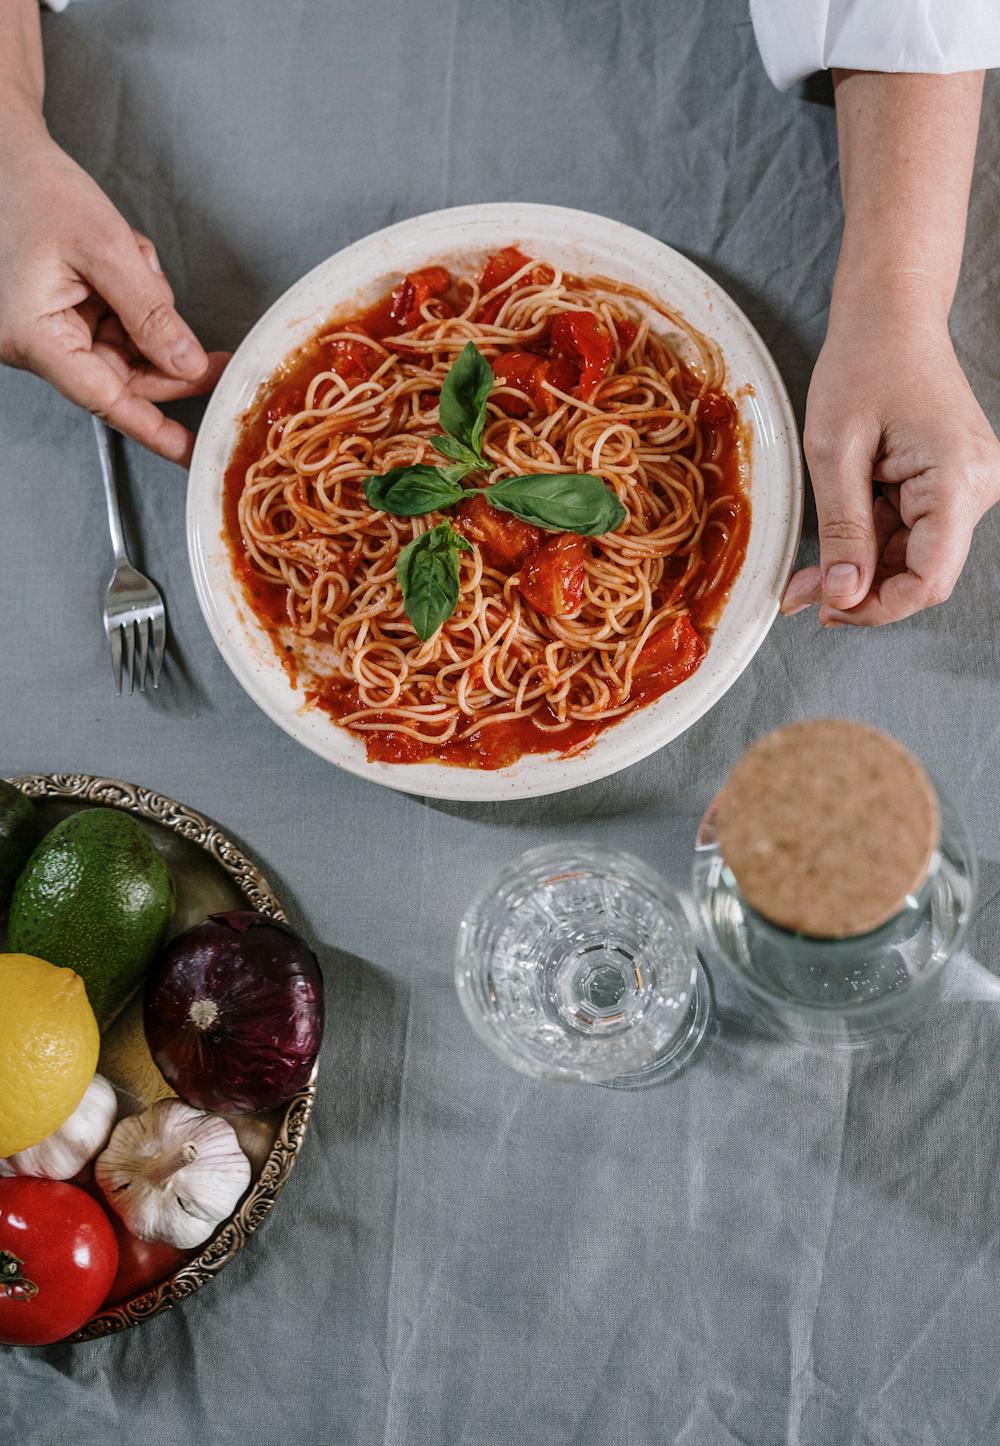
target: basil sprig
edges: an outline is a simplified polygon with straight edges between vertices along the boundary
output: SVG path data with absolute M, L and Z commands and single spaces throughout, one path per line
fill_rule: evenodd
M 366 498 L 373 507 L 399 516 L 417 516 L 446 509 L 473 496 L 483 496 L 493 506 L 545 530 L 573 532 L 585 536 L 598 536 L 621 527 L 628 513 L 612 488 L 593 474 L 533 474 L 507 477 L 485 489 L 466 489 L 459 484 L 464 471 L 458 463 L 455 467 L 437 468 L 420 465 L 392 469 L 383 476 L 368 478 L 364 486 Z
M 488 398 L 494 382 L 494 375 L 490 365 L 470 340 L 450 368 L 440 391 L 439 419 L 446 436 L 431 437 L 431 441 L 441 453 L 456 462 L 467 464 L 469 471 L 486 465 L 481 450 Z
M 402 516 L 417 516 L 444 509 L 461 500 L 466 494 L 458 479 L 465 474 L 462 468 L 439 468 L 423 465 L 414 465 L 394 468 L 380 476 L 370 476 L 364 483 L 365 496 L 370 505 L 379 510 Z
M 396 574 L 403 593 L 404 608 L 420 639 L 426 642 L 453 613 L 459 597 L 459 552 L 473 550 L 470 543 L 445 521 L 417 537 L 401 550 L 396 565 Z
M 448 435 L 438 435 L 430 439 L 435 448 L 452 462 L 450 466 L 436 467 L 423 464 L 394 468 L 382 475 L 371 475 L 364 482 L 365 499 L 376 509 L 403 516 L 416 516 L 444 509 L 462 499 L 463 490 L 458 483 L 471 471 L 484 469 L 487 465 L 481 450 L 488 398 L 494 379 L 490 365 L 470 341 L 449 370 L 440 391 L 439 418 Z
M 446 435 L 432 436 L 431 443 L 452 465 L 438 467 L 421 464 L 393 468 L 384 474 L 368 476 L 364 484 L 365 497 L 372 507 L 398 516 L 420 516 L 450 508 L 469 496 L 484 496 L 491 505 L 543 529 L 597 537 L 622 525 L 628 513 L 611 487 L 596 475 L 575 473 L 511 476 L 480 491 L 467 491 L 460 482 L 470 472 L 488 467 L 481 448 L 488 398 L 495 379 L 491 366 L 470 341 L 450 368 L 440 390 L 439 419 Z M 445 521 L 414 539 L 399 554 L 396 569 L 407 614 L 422 640 L 427 641 L 455 609 L 459 593 L 459 553 L 472 545 Z
M 562 474 L 537 474 L 507 477 L 487 488 L 484 494 L 491 505 L 524 521 L 547 530 L 572 532 L 584 536 L 598 536 L 618 528 L 626 520 L 627 512 L 617 495 L 602 479 L 591 474 L 566 473 Z

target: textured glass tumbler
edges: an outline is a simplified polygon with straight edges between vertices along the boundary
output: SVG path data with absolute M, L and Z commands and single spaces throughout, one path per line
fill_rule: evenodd
M 711 992 L 679 901 L 648 866 L 632 856 L 579 843 L 561 843 L 532 850 L 505 866 L 474 900 L 461 923 L 456 955 L 456 985 L 461 1004 L 475 1032 L 507 1064 L 537 1078 L 636 1089 L 670 1080 L 688 1066 L 704 1039 L 712 1013 Z
M 925 881 L 891 920 L 871 932 L 842 939 L 815 938 L 785 930 L 756 912 L 742 895 L 719 850 L 713 808 L 704 817 L 696 840 L 693 869 L 693 890 L 708 959 L 723 962 L 779 1026 L 802 1042 L 836 1048 L 865 1048 L 902 1031 L 942 993 L 948 972 L 945 967 L 962 943 L 973 909 L 978 879 L 976 855 L 965 825 L 948 799 L 937 790 L 942 832 Z

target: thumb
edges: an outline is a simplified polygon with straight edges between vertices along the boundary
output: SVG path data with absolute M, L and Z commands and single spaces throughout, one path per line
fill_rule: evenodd
M 184 379 L 194 379 L 204 372 L 208 364 L 207 356 L 194 334 L 174 308 L 172 292 L 165 278 L 151 267 L 130 229 L 125 228 L 120 235 L 91 250 L 83 259 L 82 270 L 88 281 L 117 315 L 132 342 L 147 359 L 166 374 Z
M 878 547 L 875 527 L 871 459 L 866 449 L 859 447 L 851 453 L 840 451 L 829 454 L 806 446 L 815 497 L 819 529 L 822 602 L 841 610 L 853 608 L 867 596 L 873 581 L 878 555 Z

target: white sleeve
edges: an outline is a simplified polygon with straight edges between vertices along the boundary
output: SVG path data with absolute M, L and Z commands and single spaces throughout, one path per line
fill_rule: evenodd
M 836 67 L 887 72 L 947 73 L 1000 66 L 1000 3 L 996 0 L 750 0 L 750 14 L 763 63 L 773 83 L 782 91 L 817 70 Z

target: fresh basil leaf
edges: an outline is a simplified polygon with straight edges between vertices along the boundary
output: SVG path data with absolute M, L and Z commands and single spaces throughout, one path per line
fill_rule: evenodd
M 442 435 L 431 436 L 430 441 L 437 451 L 464 467 L 465 472 L 482 469 L 484 465 L 484 459 L 472 451 L 462 443 L 450 437 Z
M 494 381 L 492 367 L 470 341 L 452 365 L 441 388 L 439 407 L 439 417 L 442 429 L 465 449 L 479 460 L 481 455 L 481 444 L 485 421 L 487 400 Z
M 459 552 L 473 550 L 470 543 L 453 529 L 448 522 L 443 522 L 416 538 L 402 549 L 397 560 L 396 573 L 403 595 L 404 608 L 418 635 L 426 642 L 453 613 L 459 597 Z
M 417 516 L 449 507 L 466 495 L 459 483 L 459 477 L 465 474 L 465 468 L 439 468 L 418 464 L 410 466 L 394 468 L 380 476 L 370 476 L 364 483 L 365 496 L 370 505 L 379 510 L 401 516 Z
M 586 536 L 597 536 L 613 530 L 625 521 L 627 513 L 615 492 L 595 474 L 536 474 L 506 478 L 485 489 L 484 494 L 491 505 L 547 530 L 574 532 Z

